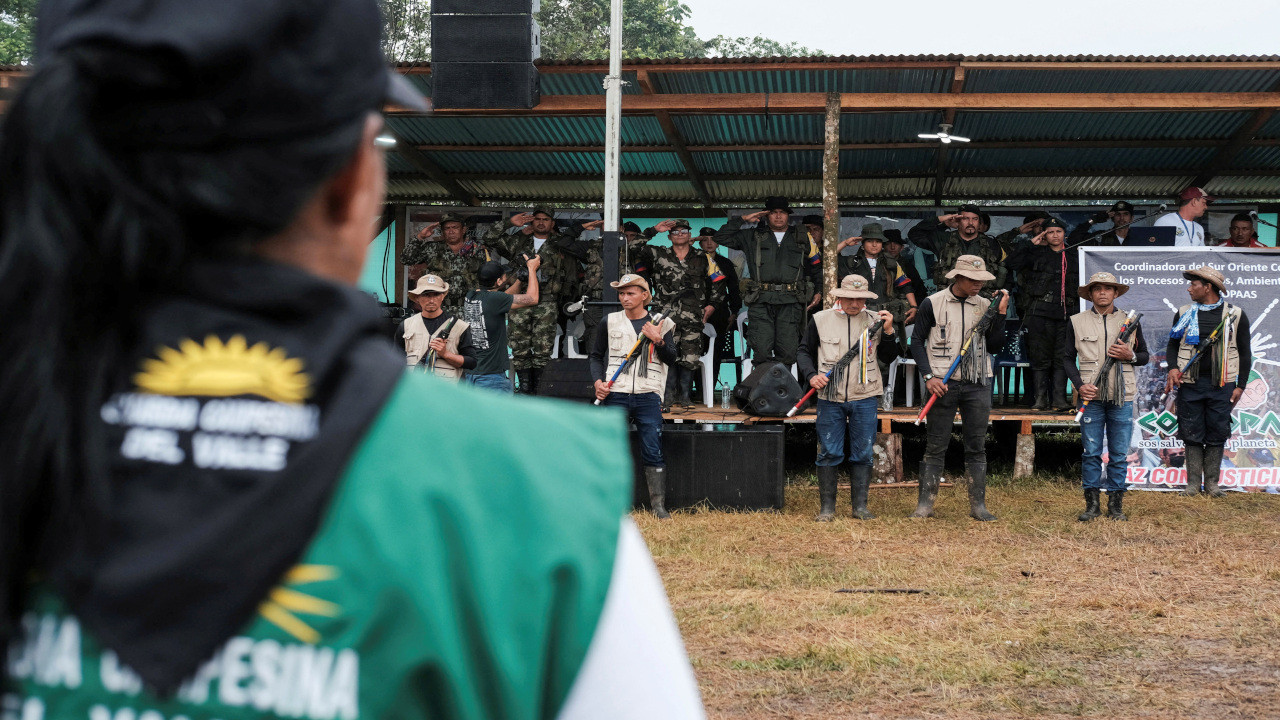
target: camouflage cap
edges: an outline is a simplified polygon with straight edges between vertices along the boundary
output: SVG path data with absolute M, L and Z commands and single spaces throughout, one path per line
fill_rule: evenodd
M 461 224 L 465 224 L 465 219 L 459 214 L 452 212 L 448 212 L 442 216 L 439 222 L 441 226 L 451 222 L 456 222 Z
M 530 211 L 530 215 L 544 214 L 554 219 L 555 215 L 554 211 L 552 208 L 545 206 L 537 206 Z
M 952 279 L 959 275 L 971 279 L 985 282 L 995 280 L 995 276 L 987 270 L 985 262 L 981 257 L 974 255 L 963 255 L 957 258 L 954 268 L 945 275 L 946 279 Z
M 832 298 L 875 299 L 879 297 L 876 293 L 870 291 L 868 282 L 866 278 L 857 274 L 850 274 L 843 279 L 839 287 L 832 290 L 831 294 Z
M 431 274 L 421 276 L 416 285 L 409 293 L 411 295 L 420 295 L 429 292 L 447 293 L 449 289 L 449 285 L 445 282 L 439 276 Z
M 671 229 L 672 231 L 681 229 L 688 230 L 692 233 L 692 228 L 689 222 L 685 220 L 681 219 L 675 221 Z
M 1087 284 L 1079 289 L 1078 293 L 1082 299 L 1092 301 L 1092 292 L 1095 285 L 1108 285 L 1116 288 L 1116 298 L 1128 292 L 1129 286 L 1121 283 L 1118 280 L 1113 274 L 1106 272 L 1097 272 L 1090 276 Z
M 1198 268 L 1182 272 L 1184 279 L 1190 280 L 1199 280 L 1210 283 L 1215 286 L 1220 294 L 1226 293 L 1224 276 L 1221 272 L 1207 265 Z
M 643 288 L 646 292 L 650 289 L 646 280 L 639 275 L 633 274 L 625 274 L 617 281 L 611 282 L 610 286 L 616 289 L 632 286 Z

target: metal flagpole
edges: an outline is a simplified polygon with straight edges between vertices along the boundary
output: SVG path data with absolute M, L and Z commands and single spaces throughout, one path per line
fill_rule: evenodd
M 611 0 L 609 72 L 604 81 L 606 97 L 605 176 L 604 205 L 603 209 L 604 231 L 612 232 L 620 229 L 620 204 L 619 187 L 620 165 L 620 128 L 622 84 L 621 69 L 622 41 L 622 0 Z

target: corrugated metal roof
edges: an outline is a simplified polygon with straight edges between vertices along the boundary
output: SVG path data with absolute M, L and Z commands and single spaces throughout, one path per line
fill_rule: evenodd
M 604 144 L 605 117 L 520 116 L 510 117 L 476 116 L 390 116 L 387 120 L 391 128 L 407 140 L 415 144 L 504 145 L 538 145 L 542 144 L 599 146 Z M 621 124 L 622 140 L 625 145 L 665 145 L 667 140 L 658 121 L 653 116 L 623 116 Z
M 821 174 L 823 153 L 819 150 L 805 151 L 699 152 L 693 156 L 701 172 L 713 175 L 750 174 Z M 841 177 L 856 174 L 871 174 L 916 173 L 930 171 L 934 166 L 936 150 L 928 147 L 917 150 L 862 150 L 840 152 L 839 169 Z
M 571 175 L 595 173 L 604 175 L 604 154 L 599 152 L 545 152 L 519 153 L 452 151 L 429 153 L 429 157 L 448 172 L 465 174 L 490 173 L 499 176 L 506 174 L 564 174 Z M 674 153 L 647 153 L 624 153 L 621 158 L 622 174 L 655 175 L 684 175 L 684 165 Z
M 1096 197 L 1123 198 L 1171 197 L 1191 183 L 1192 176 L 1135 176 L 1118 177 L 1062 177 L 1056 176 L 1003 178 L 952 176 L 947 179 L 944 191 L 945 196 L 974 198 L 991 197 L 1062 198 Z
M 1260 146 L 1258 147 L 1244 147 L 1231 163 L 1231 169 L 1235 170 L 1256 169 L 1275 169 L 1280 170 L 1280 146 Z M 1276 178 L 1271 178 L 1273 186 L 1278 184 Z
M 603 193 L 603 181 L 567 180 L 540 181 L 536 183 L 496 179 L 492 180 L 466 180 L 459 183 L 474 195 L 494 200 L 522 200 L 527 201 L 546 200 L 553 201 L 588 200 L 601 197 Z M 698 198 L 689 183 L 683 180 L 627 180 L 620 183 L 620 193 L 624 201 L 635 200 L 678 202 L 696 202 Z
M 921 68 L 917 69 L 876 69 L 733 71 L 687 72 L 651 75 L 655 90 L 660 93 L 689 93 L 702 94 L 719 93 L 878 92 L 943 92 L 949 89 L 953 73 L 949 68 Z
M 1257 134 L 1258 138 L 1280 138 L 1280 113 L 1278 113 L 1261 128 Z
M 821 115 L 773 114 L 745 115 L 701 115 L 673 116 L 673 122 L 688 145 L 756 144 L 821 144 L 825 138 L 824 119 Z M 846 113 L 841 116 L 840 137 L 842 142 L 879 143 L 913 141 L 918 133 L 935 131 L 943 115 L 939 112 L 913 113 L 909 112 L 889 113 Z
M 991 171 L 1019 169 L 1032 170 L 1043 169 L 1047 172 L 1055 170 L 1097 171 L 1133 169 L 1137 171 L 1201 167 L 1215 155 L 1216 148 L 1205 147 L 1201 148 L 1078 148 L 996 149 L 982 149 L 962 148 L 949 153 L 948 172 Z
M 1066 140 L 1118 138 L 1127 139 L 1226 139 L 1251 116 L 1246 112 L 1200 112 L 1178 113 L 1150 112 L 1068 112 L 1046 113 L 1022 112 L 957 112 L 954 123 L 953 133 L 981 141 L 1018 140 Z
M 1049 70 L 1027 69 L 973 69 L 966 72 L 965 92 L 1048 93 L 1081 92 L 1090 93 L 1245 92 L 1270 91 L 1280 80 L 1280 70 L 1223 70 L 1211 69 L 1189 70 Z
M 1224 175 L 1216 178 L 1205 186 L 1206 191 L 1221 199 L 1225 198 L 1242 199 L 1256 199 L 1274 201 L 1277 195 L 1277 183 L 1274 177 Z

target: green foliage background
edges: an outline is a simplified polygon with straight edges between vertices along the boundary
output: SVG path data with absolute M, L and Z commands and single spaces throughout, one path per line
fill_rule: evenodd
M 694 58 L 712 56 L 738 57 L 823 54 L 795 43 L 781 43 L 762 36 L 733 38 L 720 35 L 708 40 L 700 39 L 689 25 L 691 10 L 678 0 L 625 0 L 623 37 L 625 58 Z M 578 59 L 595 60 L 607 58 L 608 44 L 609 0 L 543 0 L 538 18 L 542 33 L 542 58 L 550 60 Z M 384 52 L 393 61 L 430 60 L 430 0 L 380 0 L 385 16 Z M 0 65 L 30 62 L 32 55 L 31 39 L 38 0 L 0 0 Z M 476 38 L 482 45 L 485 38 Z

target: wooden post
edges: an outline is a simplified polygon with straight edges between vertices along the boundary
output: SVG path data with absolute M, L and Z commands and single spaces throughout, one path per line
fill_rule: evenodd
M 836 249 L 840 241 L 840 220 L 838 191 L 840 139 L 839 132 L 841 100 L 839 93 L 828 93 L 826 101 L 825 140 L 822 183 L 824 220 L 823 277 L 822 299 L 824 308 L 830 308 L 830 293 L 837 285 L 837 266 L 838 258 Z
M 903 478 L 903 465 L 901 448 L 902 436 L 898 433 L 877 433 L 873 449 L 873 472 L 872 483 L 901 483 Z
M 1029 476 L 1034 473 L 1035 450 L 1035 442 L 1031 420 L 1025 420 L 1021 422 L 1020 432 L 1017 438 L 1013 476 L 1015 479 Z

